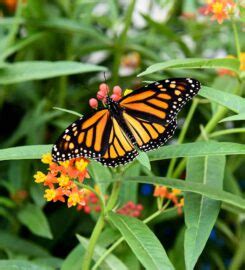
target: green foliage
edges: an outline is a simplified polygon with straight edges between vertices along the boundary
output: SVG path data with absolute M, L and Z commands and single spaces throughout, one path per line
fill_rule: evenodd
M 244 221 L 245 204 L 243 179 L 244 175 L 245 133 L 244 64 L 243 56 L 245 41 L 241 27 L 245 12 L 241 3 L 237 0 L 237 6 L 240 10 L 240 18 L 234 17 L 220 24 L 210 21 L 208 17 L 199 18 L 198 8 L 202 5 L 193 0 L 175 1 L 150 1 L 146 13 L 139 8 L 139 1 L 109 1 L 29 0 L 19 2 L 15 10 L 7 7 L 3 0 L 0 5 L 0 120 L 1 124 L 0 141 L 1 145 L 0 154 L 0 269 L 60 270 L 148 269 L 226 269 L 237 270 L 245 268 L 244 253 L 245 236 Z M 59 135 L 70 123 L 90 112 L 88 100 L 96 95 L 99 84 L 105 80 L 110 86 L 119 85 L 124 89 L 134 89 L 148 81 L 160 80 L 173 77 L 193 77 L 201 82 L 202 88 L 192 102 L 188 103 L 178 115 L 178 128 L 170 144 L 148 153 L 141 152 L 135 161 L 119 169 L 108 169 L 92 159 L 88 167 L 90 177 L 80 187 L 88 187 L 90 191 L 96 190 L 102 211 L 84 214 L 59 202 L 54 204 L 46 202 L 43 197 L 45 186 L 34 184 L 33 175 L 44 168 L 39 160 L 43 154 L 48 153 Z M 163 185 L 169 188 L 168 192 L 179 190 L 184 194 L 184 207 L 182 215 L 177 203 L 173 204 L 166 198 L 154 198 L 153 187 Z M 116 212 L 128 203 L 142 204 L 144 208 L 140 218 L 127 217 Z M 235 58 L 225 58 L 236 53 Z
M 167 256 L 165 251 L 158 240 L 152 232 L 148 229 L 146 225 L 134 218 L 116 214 L 112 212 L 108 214 L 110 221 L 114 224 L 124 237 L 126 241 L 130 247 L 146 269 L 173 269 L 173 267 Z

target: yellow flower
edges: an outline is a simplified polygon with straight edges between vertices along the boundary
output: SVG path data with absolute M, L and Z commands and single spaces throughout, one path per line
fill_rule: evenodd
M 46 179 L 46 175 L 40 171 L 36 171 L 38 172 L 34 175 L 35 181 L 37 183 L 43 183 Z
M 75 165 L 78 170 L 82 172 L 83 171 L 85 170 L 88 164 L 88 162 L 83 159 L 80 160 L 75 162 Z
M 61 162 L 58 163 L 65 168 L 68 168 L 70 164 L 70 161 L 68 160 Z
M 240 69 L 241 71 L 245 71 L 245 52 L 242 52 L 240 55 Z
M 181 190 L 177 189 L 173 189 L 172 192 L 172 194 L 177 196 L 181 194 Z
M 59 186 L 63 187 L 68 185 L 70 180 L 68 176 L 64 175 L 61 175 L 61 176 L 57 178 L 59 185 Z
M 83 197 L 81 193 L 83 192 L 79 191 L 73 191 L 69 196 L 67 203 L 68 203 L 68 207 L 75 206 L 78 204 L 83 205 L 85 205 L 86 204 Z
M 56 191 L 53 189 L 46 189 L 45 191 L 44 198 L 48 201 L 52 201 L 56 196 Z
M 43 162 L 41 163 L 50 164 L 52 163 L 52 157 L 50 153 L 46 153 L 48 154 L 43 154 L 42 157 L 41 161 Z
M 132 92 L 134 91 L 131 89 L 125 89 L 124 93 L 124 97 L 125 96 L 131 93 Z
M 184 206 L 184 198 L 181 198 L 179 205 L 182 206 Z

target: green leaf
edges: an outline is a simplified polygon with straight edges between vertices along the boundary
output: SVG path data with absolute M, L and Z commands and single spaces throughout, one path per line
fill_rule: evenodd
M 245 145 L 241 144 L 224 142 L 209 141 L 207 142 L 199 142 L 189 143 L 177 145 L 171 145 L 162 147 L 156 150 L 149 153 L 149 157 L 151 161 L 158 160 L 175 158 L 182 157 L 195 157 L 209 155 L 245 155 Z M 0 156 L 1 158 L 1 151 Z
M 55 269 L 60 269 L 63 262 L 63 259 L 56 257 L 55 257 L 49 256 L 51 257 L 41 258 L 37 258 L 31 261 L 41 266 L 48 267 L 52 267 L 52 269 L 57 270 Z
M 220 201 L 214 200 L 197 194 L 186 192 L 184 197 L 185 199 L 184 211 L 185 215 L 185 221 L 186 227 L 184 244 L 185 258 L 186 269 L 193 269 L 207 241 L 218 216 L 221 204 Z M 192 182 L 201 183 L 204 185 L 213 187 L 222 191 L 225 165 L 225 156 L 204 156 L 206 157 L 189 158 L 187 165 L 187 173 L 186 182 Z
M 23 254 L 28 256 L 37 257 L 49 257 L 49 254 L 44 248 L 37 245 L 36 244 L 26 240 L 20 238 L 12 234 L 10 234 L 2 230 L 0 232 L 0 240 L 1 238 L 0 245 L 0 249 L 5 250 L 9 250 L 15 253 L 19 254 Z
M 88 37 L 91 37 L 97 40 L 101 43 L 108 44 L 108 38 L 102 33 L 96 30 L 96 28 L 85 24 L 81 21 L 80 22 L 76 22 L 76 21 L 64 18 L 56 18 L 52 19 L 48 18 L 50 19 L 40 20 L 32 20 L 26 22 L 32 24 L 30 25 L 36 24 L 46 28 L 48 28 L 52 30 L 58 30 L 62 32 L 82 34 Z
M 228 204 L 237 208 L 237 210 L 240 209 L 240 213 L 244 213 L 245 211 L 245 199 L 244 199 L 239 196 L 234 195 L 228 192 L 215 189 L 215 188 L 204 185 L 199 183 L 187 182 L 183 180 L 166 177 L 150 176 L 141 176 L 137 177 L 123 178 L 122 181 L 133 182 L 143 183 L 147 183 L 159 185 L 164 185 L 168 187 L 173 188 L 179 189 L 183 191 L 188 191 L 199 194 L 204 195 L 212 199 L 213 199 L 224 202 Z
M 186 58 L 188 59 L 176 59 L 163 62 L 154 64 L 149 67 L 143 72 L 138 75 L 140 78 L 140 76 L 144 76 L 155 72 L 164 70 L 169 69 L 182 69 L 186 68 L 190 69 L 197 68 L 203 68 L 207 69 L 207 68 L 211 69 L 216 68 L 225 68 L 231 70 L 232 70 L 238 73 L 240 64 L 238 60 L 236 59 L 221 58 L 215 59 L 190 58 Z
M 102 269 L 115 270 L 115 269 L 120 270 L 128 270 L 128 268 L 114 255 L 113 254 L 109 254 L 104 260 L 102 264 L 101 262 L 101 267 Z M 105 253 L 106 249 L 105 249 L 98 245 L 96 245 L 93 256 L 93 260 L 96 261 Z M 77 235 L 77 237 L 79 241 L 86 250 L 90 241 L 79 235 Z
M 126 241 L 134 253 L 146 269 L 152 269 L 150 270 L 159 269 L 174 269 L 170 261 L 169 260 L 165 251 L 161 244 L 152 231 L 141 221 L 135 218 L 117 214 L 110 212 L 108 215 L 111 222 L 114 224 L 124 237 Z
M 147 154 L 144 152 L 140 151 L 138 156 L 136 158 L 142 166 L 144 166 L 149 170 L 151 170 L 151 166 L 150 161 Z
M 53 109 L 68 113 L 75 115 L 79 117 L 83 117 L 83 115 L 77 112 L 70 110 L 58 107 L 53 107 Z
M 198 94 L 206 98 L 216 102 L 219 104 L 224 106 L 233 111 L 237 113 L 244 113 L 245 111 L 245 98 L 219 90 L 212 88 L 203 86 L 199 92 Z
M 68 255 L 62 265 L 61 270 L 70 270 L 72 266 L 72 270 L 81 270 L 81 266 L 83 261 L 84 250 L 85 251 L 83 246 L 80 244 L 78 244 Z
M 207 142 L 199 142 L 189 143 L 177 145 L 172 145 L 164 146 L 154 151 L 148 153 L 148 155 L 151 161 L 166 159 L 176 158 L 180 157 L 184 157 L 212 155 L 245 155 L 245 145 L 241 144 L 228 142 L 223 142 L 209 141 Z M 0 150 L 0 160 L 8 160 L 31 159 L 41 159 L 42 155 L 46 153 L 51 152 L 52 145 L 32 145 L 28 146 L 23 146 L 8 148 Z M 105 168 L 101 166 L 102 169 Z
M 0 260 L 0 269 L 3 270 L 54 270 L 54 268 L 53 267 L 43 266 L 37 264 L 32 262 L 19 260 Z
M 8 148 L 0 150 L 0 160 L 10 160 L 29 159 L 41 159 L 41 158 L 43 154 L 51 152 L 52 145 L 33 145 L 29 146 L 24 146 Z
M 59 76 L 69 75 L 74 74 L 78 74 L 90 72 L 106 71 L 105 67 L 82 63 L 69 61 L 58 61 L 54 62 L 46 61 L 28 61 L 24 62 L 20 62 L 12 64 L 7 64 L 0 68 L 0 85 L 2 84 L 4 85 L 16 83 L 33 80 L 38 80 L 51 78 Z
M 48 222 L 46 218 L 41 209 L 37 206 L 29 203 L 24 207 L 26 208 L 21 209 L 19 213 L 18 212 L 18 217 L 22 224 L 23 224 L 28 227 L 29 230 L 34 234 L 43 237 L 51 239 L 53 238 L 52 235 Z
M 245 120 L 245 113 L 242 113 L 228 117 L 225 118 L 220 121 L 220 122 L 233 121 L 240 121 Z

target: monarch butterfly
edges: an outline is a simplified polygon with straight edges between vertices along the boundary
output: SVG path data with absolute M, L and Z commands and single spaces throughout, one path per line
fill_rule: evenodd
M 106 107 L 79 119 L 73 123 L 63 132 L 54 145 L 52 149 L 52 156 L 54 161 L 63 161 L 82 156 L 86 158 L 92 158 L 106 166 L 113 167 L 125 164 L 133 160 L 138 154 L 137 149 L 146 152 L 157 148 L 163 145 L 174 133 L 177 125 L 176 116 L 186 102 L 193 98 L 198 92 L 200 88 L 200 82 L 191 78 L 174 78 L 155 82 L 138 89 L 123 97 L 117 102 L 106 96 Z

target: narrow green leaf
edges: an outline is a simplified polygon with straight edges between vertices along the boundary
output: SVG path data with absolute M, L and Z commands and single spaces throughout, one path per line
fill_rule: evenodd
M 233 111 L 237 113 L 243 113 L 244 115 L 245 109 L 245 98 L 219 90 L 212 88 L 203 86 L 199 92 L 198 94 L 201 95 L 201 96 L 216 102 L 219 104 L 224 106 Z
M 151 161 L 166 159 L 176 158 L 181 157 L 190 157 L 210 155 L 245 155 L 245 145 L 241 144 L 228 142 L 223 142 L 209 141 L 207 142 L 199 142 L 189 143 L 177 145 L 172 145 L 164 146 L 154 151 L 149 152 L 148 156 Z M 42 155 L 51 151 L 52 145 L 32 145 L 28 146 L 21 146 L 17 147 L 7 148 L 0 150 L 0 160 L 8 160 L 31 159 L 40 159 Z
M 162 147 L 156 150 L 149 153 L 149 157 L 151 161 L 158 160 L 174 158 L 181 157 L 195 157 L 209 155 L 245 155 L 245 145 L 241 144 L 224 142 L 209 141 L 207 142 L 199 142 L 189 143 L 177 145 L 171 145 Z M 0 156 L 1 158 L 1 151 Z
M 164 70 L 169 69 L 180 69 L 189 68 L 187 69 L 200 68 L 204 69 L 211 68 L 224 68 L 238 72 L 240 64 L 238 60 L 236 59 L 230 59 L 224 58 L 212 59 L 192 58 L 188 58 L 186 59 L 176 59 L 154 64 L 149 67 L 143 72 L 138 75 L 140 78 L 140 76 L 144 76 L 155 72 Z
M 41 247 L 36 244 L 26 240 L 19 238 L 19 237 L 1 230 L 0 233 L 0 240 L 1 238 L 0 245 L 0 249 L 5 250 L 9 250 L 15 253 L 19 254 L 23 254 L 28 256 L 37 257 L 49 257 L 49 253 L 42 247 Z
M 233 206 L 237 208 L 238 211 L 239 209 L 241 214 L 245 212 L 245 199 L 244 199 L 239 196 L 230 193 L 225 191 L 218 190 L 212 187 L 207 186 L 199 183 L 187 182 L 183 180 L 176 179 L 167 177 L 149 176 L 140 176 L 138 177 L 123 178 L 122 181 L 132 182 L 145 183 L 149 183 L 159 185 L 164 185 L 171 188 L 175 188 L 179 189 L 183 191 L 188 191 L 206 196 L 209 198 L 224 202 L 231 206 Z M 112 182 L 114 181 L 113 179 Z
M 54 62 L 44 61 L 25 61 L 27 62 L 22 62 L 11 64 L 7 64 L 0 68 L 0 84 L 4 84 L 4 85 L 16 83 L 33 80 L 38 80 L 51 78 L 59 76 L 84 73 L 91 72 L 106 71 L 105 67 L 82 63 L 69 61 L 58 61 Z
M 38 264 L 24 260 L 0 260 L 0 269 L 3 270 L 54 270 L 54 268 L 52 267 L 38 265 Z
M 136 158 L 139 162 L 140 164 L 144 166 L 149 170 L 151 170 L 151 166 L 150 161 L 147 154 L 144 152 L 140 151 L 138 156 Z
M 186 192 L 185 195 L 185 207 L 184 205 L 185 221 L 186 227 L 184 244 L 185 258 L 186 270 L 193 269 L 208 239 L 212 229 L 216 221 L 221 205 L 220 201 L 214 200 L 198 194 Z M 187 174 L 186 181 L 192 183 L 194 182 L 213 187 L 222 191 L 225 165 L 225 156 L 206 156 L 204 157 L 189 158 L 187 165 Z
M 245 118 L 245 113 L 242 113 L 228 117 L 225 118 L 220 121 L 220 122 L 233 121 L 241 121 L 243 120 L 244 122 Z
M 24 207 L 26 208 L 21 209 L 19 213 L 18 212 L 18 217 L 22 224 L 23 224 L 28 227 L 28 228 L 33 234 L 47 238 L 52 239 L 52 234 L 47 220 L 41 209 L 37 206 L 29 203 Z
M 32 145 L 28 146 L 24 146 L 8 148 L 0 150 L 0 160 L 10 160 L 29 159 L 39 159 L 41 158 L 43 154 L 51 152 L 52 145 Z
M 174 269 L 164 249 L 159 241 L 151 230 L 141 221 L 135 218 L 117 214 L 110 212 L 108 216 L 109 216 L 110 221 L 114 224 L 124 237 L 126 241 L 136 256 L 146 269 L 152 269 L 150 270 L 159 269 Z
M 104 260 L 102 264 L 101 262 L 101 267 L 102 269 L 115 270 L 115 269 L 120 270 L 128 270 L 128 269 L 115 255 L 111 254 L 109 254 Z M 105 252 L 107 250 L 98 245 L 96 245 L 93 256 L 93 260 L 97 261 Z M 89 242 L 90 241 L 85 238 L 79 235 L 77 235 L 77 237 L 79 241 L 85 249 L 88 247 Z
M 82 117 L 83 115 L 77 112 L 70 110 L 58 107 L 53 107 L 53 109 L 68 113 L 75 115 L 79 117 Z
M 72 270 L 81 270 L 81 266 L 83 261 L 83 257 L 85 249 L 84 248 L 81 244 L 78 244 L 68 255 L 62 265 L 61 270 L 70 270 L 72 265 Z

